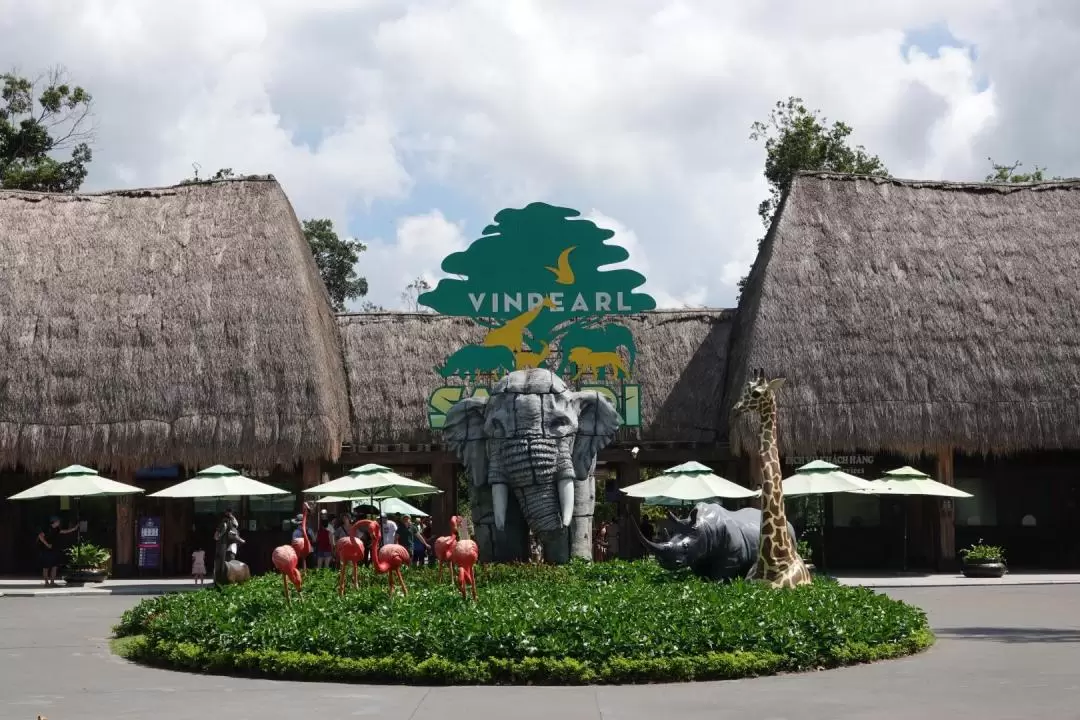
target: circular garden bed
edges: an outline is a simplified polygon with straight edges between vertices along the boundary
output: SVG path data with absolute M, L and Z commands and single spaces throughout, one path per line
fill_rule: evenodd
M 845 587 L 825 578 L 788 592 L 743 582 L 717 584 L 665 571 L 651 561 L 564 565 L 498 565 L 477 567 L 479 602 L 464 601 L 445 575 L 440 583 L 433 568 L 405 571 L 410 594 L 388 599 L 386 578 L 362 568 L 361 589 L 337 596 L 335 571 L 307 571 L 303 600 L 285 604 L 280 576 L 266 575 L 239 586 L 167 595 L 145 600 L 125 613 L 116 629 L 116 652 L 137 661 L 176 669 L 300 680 L 424 684 L 556 684 L 633 683 L 725 679 L 854 664 L 907 655 L 928 647 L 934 641 L 922 610 L 864 588 Z

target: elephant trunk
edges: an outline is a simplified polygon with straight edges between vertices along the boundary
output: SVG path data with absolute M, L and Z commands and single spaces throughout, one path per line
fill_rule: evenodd
M 501 473 L 507 484 L 492 483 L 493 508 L 497 525 L 504 522 L 509 488 L 513 488 L 525 516 L 530 519 L 534 532 L 545 533 L 564 529 L 570 525 L 574 512 L 574 477 L 569 456 L 569 444 L 565 438 L 524 437 L 502 440 L 500 462 Z

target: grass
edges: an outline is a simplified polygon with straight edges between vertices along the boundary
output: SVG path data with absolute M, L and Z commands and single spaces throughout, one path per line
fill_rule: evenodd
M 219 592 L 212 589 L 147 599 L 124 614 L 117 628 L 116 653 L 140 662 L 184 670 L 306 680 L 426 684 L 570 684 L 652 682 L 733 678 L 875 661 L 918 652 L 934 642 L 922 610 L 862 588 L 845 587 L 826 579 L 788 592 L 743 582 L 717 584 L 662 570 L 652 560 L 563 566 L 484 566 L 477 571 L 480 602 L 465 602 L 447 580 L 437 583 L 433 569 L 408 570 L 409 597 L 387 598 L 385 577 L 363 576 L 361 590 L 337 597 L 333 571 L 308 571 L 302 601 L 285 605 L 279 576 L 269 575 Z

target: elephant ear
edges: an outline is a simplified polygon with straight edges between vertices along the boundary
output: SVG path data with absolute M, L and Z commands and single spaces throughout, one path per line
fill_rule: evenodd
M 613 441 L 622 421 L 614 405 L 607 396 L 596 391 L 574 392 L 574 403 L 578 409 L 578 431 L 574 442 L 573 461 L 575 476 L 580 479 L 586 478 L 593 472 L 597 453 Z
M 444 441 L 458 456 L 466 466 L 473 484 L 477 486 L 487 484 L 487 463 L 486 438 L 484 430 L 487 397 L 470 397 L 457 402 L 447 411 L 442 432 Z

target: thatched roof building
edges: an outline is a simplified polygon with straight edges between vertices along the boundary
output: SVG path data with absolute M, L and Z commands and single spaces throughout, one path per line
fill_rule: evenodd
M 824 174 L 803 174 L 793 181 L 753 268 L 736 320 L 725 409 L 741 394 L 749 369 L 763 367 L 768 375 L 788 378 L 779 396 L 780 445 L 784 453 L 809 454 L 834 451 L 885 450 L 909 453 L 948 447 L 977 453 L 1080 446 L 1080 182 L 1013 185 L 918 182 Z M 745 420 L 731 427 L 731 443 L 736 452 L 750 448 L 756 439 Z
M 431 391 L 445 383 L 435 370 L 454 349 L 482 340 L 483 330 L 470 320 L 427 313 L 361 313 L 338 316 L 349 379 L 355 445 L 361 447 L 384 444 L 437 444 L 440 437 L 428 430 L 427 405 Z M 716 412 L 723 393 L 723 379 L 732 313 L 728 310 L 652 311 L 619 319 L 630 326 L 638 349 L 633 379 L 642 386 L 642 428 L 623 431 L 624 437 L 658 441 L 716 443 L 720 438 L 720 413 Z
M 50 470 L 74 461 L 113 469 L 168 463 L 242 462 L 259 465 L 336 456 L 348 429 L 346 386 L 335 322 L 316 267 L 288 199 L 272 176 L 165 188 L 77 195 L 0 191 L 0 443 L 0 465 Z

